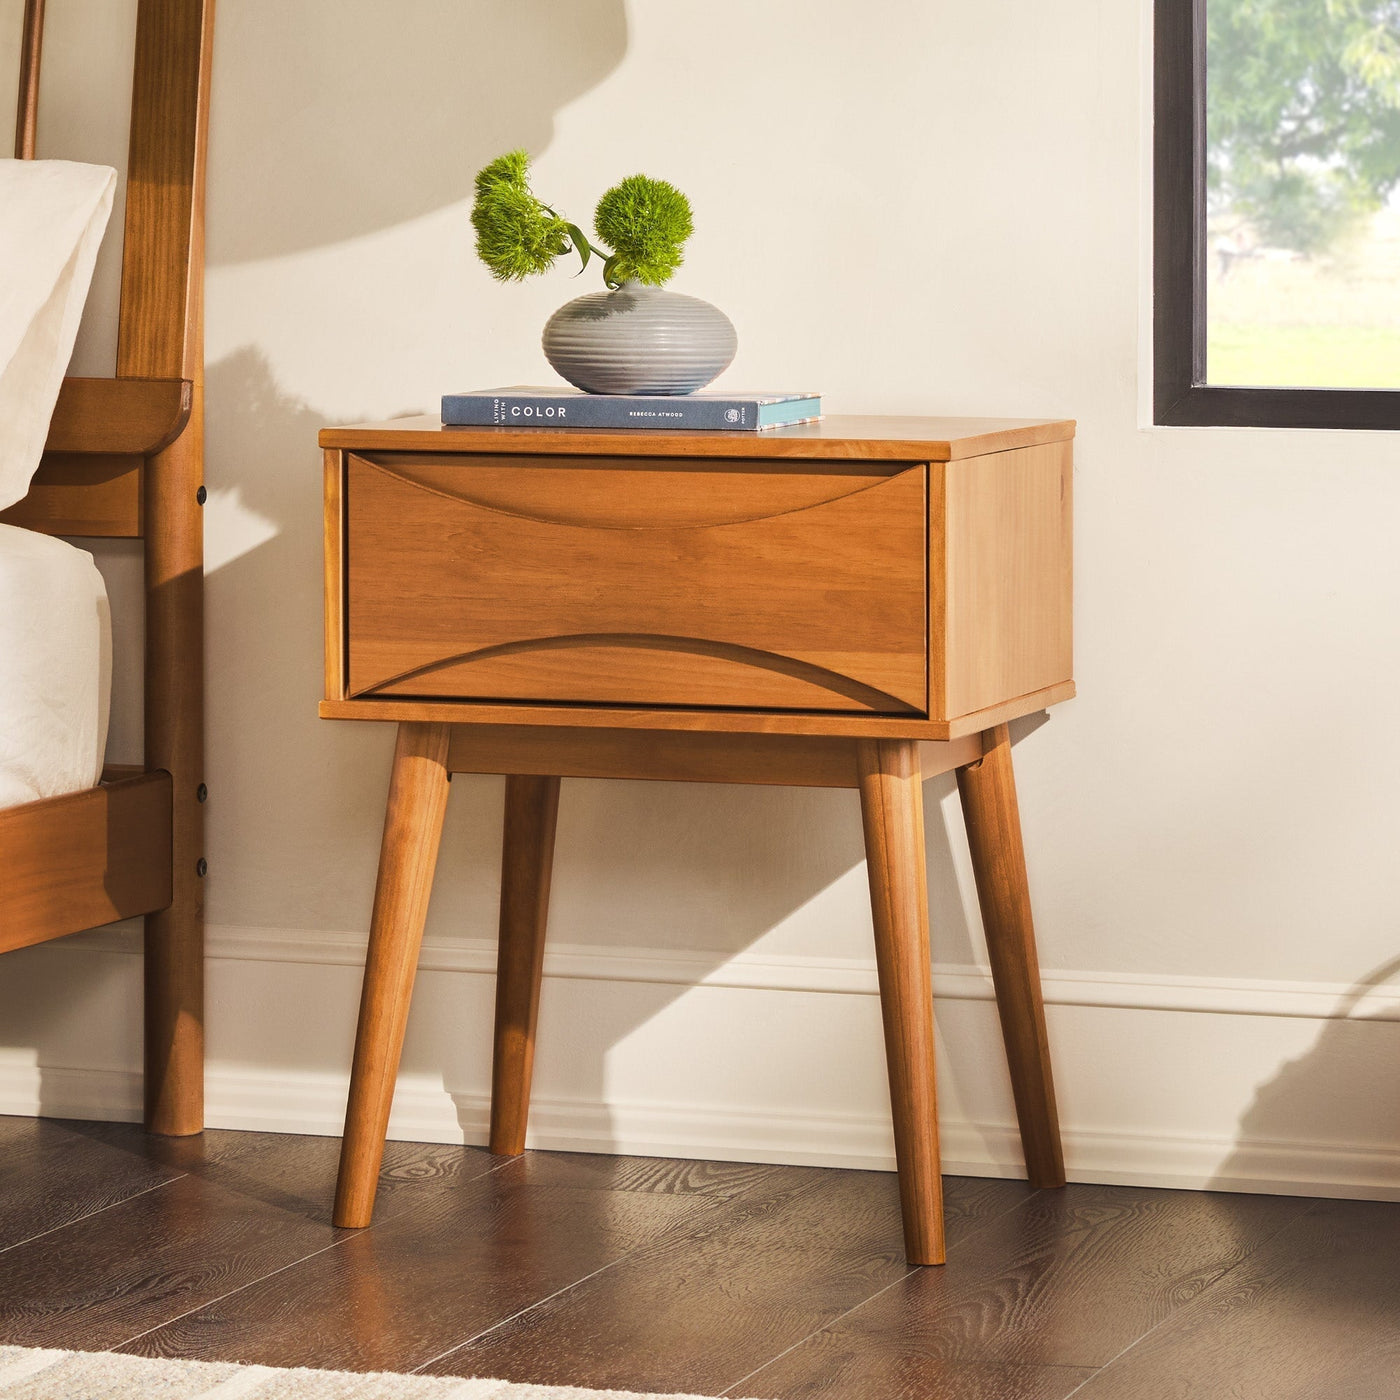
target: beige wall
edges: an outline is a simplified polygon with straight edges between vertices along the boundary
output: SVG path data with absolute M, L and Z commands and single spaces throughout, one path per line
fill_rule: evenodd
M 675 287 L 722 305 L 740 330 L 732 386 L 820 386 L 831 410 L 1077 417 L 1077 698 L 1017 748 L 1022 803 L 1072 1158 L 1080 1175 L 1400 1192 L 1394 1110 L 1400 1066 L 1395 993 L 1345 998 L 1400 958 L 1400 728 L 1392 720 L 1400 679 L 1400 453 L 1387 435 L 1156 428 L 1144 417 L 1148 172 L 1146 4 L 795 0 L 220 0 L 210 164 L 208 319 L 209 722 L 212 1117 L 221 1122 L 333 1131 L 353 1021 L 356 943 L 366 926 L 391 733 L 319 722 L 319 424 L 432 408 L 442 391 L 546 378 L 538 331 L 551 310 L 595 279 L 497 287 L 473 259 L 466 216 L 473 170 L 510 144 L 533 150 L 539 188 L 581 221 L 603 187 L 637 168 L 670 179 L 692 195 L 698 229 Z M 547 1141 L 798 1159 L 886 1162 L 888 1148 L 857 815 L 851 795 L 571 783 L 563 800 L 539 1089 Z M 455 784 L 397 1130 L 435 1137 L 480 1131 L 501 786 L 468 779 Z M 9 958 L 0 1002 L 0 1108 L 127 1112 L 134 1055 L 135 966 L 118 932 Z M 928 785 L 950 1157 L 980 1171 L 1015 1159 L 961 831 L 946 781 Z M 121 158 L 120 95 L 104 64 L 129 44 L 130 0 L 51 0 L 53 90 L 40 135 L 46 153 Z M 7 81 L 18 29 L 18 0 L 0 0 Z M 136 561 L 108 549 L 103 560 L 120 601 Z M 79 363 L 100 370 L 111 339 L 94 323 Z M 129 685 L 117 728 L 131 736 Z

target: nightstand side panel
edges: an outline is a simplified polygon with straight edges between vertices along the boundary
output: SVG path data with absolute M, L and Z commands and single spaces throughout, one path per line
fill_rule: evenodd
M 943 713 L 931 710 L 931 717 L 953 720 L 1072 680 L 1072 441 L 1063 441 L 952 461 L 944 465 L 944 522 Z

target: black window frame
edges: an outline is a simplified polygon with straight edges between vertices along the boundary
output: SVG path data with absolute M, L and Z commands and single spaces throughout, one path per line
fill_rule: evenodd
M 1400 390 L 1221 386 L 1206 384 L 1206 171 L 1205 148 L 1206 63 L 1206 0 L 1155 0 L 1154 41 L 1154 178 L 1153 415 L 1155 425 L 1234 426 L 1329 429 L 1400 429 Z

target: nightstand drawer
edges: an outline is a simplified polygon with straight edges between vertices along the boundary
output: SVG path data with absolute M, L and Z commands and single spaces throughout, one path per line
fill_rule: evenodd
M 927 712 L 927 480 L 923 464 L 351 454 L 344 479 L 347 695 L 919 714 Z

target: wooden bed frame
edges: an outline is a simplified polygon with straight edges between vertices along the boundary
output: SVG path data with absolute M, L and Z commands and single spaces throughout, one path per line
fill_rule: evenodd
M 0 811 L 0 953 L 126 918 L 145 914 L 145 1122 L 152 1131 L 173 1135 L 197 1134 L 203 1127 L 203 554 L 202 521 L 204 186 L 214 0 L 139 0 L 132 97 L 116 379 L 66 379 L 52 421 L 43 460 L 28 497 L 0 516 L 7 523 L 51 534 L 145 540 L 144 767 L 106 770 L 98 788 Z M 15 155 L 34 157 L 44 0 L 25 0 Z

